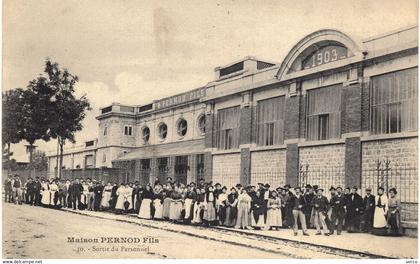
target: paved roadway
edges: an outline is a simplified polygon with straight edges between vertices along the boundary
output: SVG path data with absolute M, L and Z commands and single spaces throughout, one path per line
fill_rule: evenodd
M 70 211 L 59 210 L 23 205 L 3 204 L 3 258 L 150 258 L 203 258 L 207 259 L 218 258 L 326 258 L 362 257 L 359 255 L 336 251 L 319 247 L 308 246 L 269 239 L 260 236 L 240 234 L 232 231 L 180 225 L 164 222 L 144 220 L 124 215 L 117 215 L 104 212 Z M 140 243 L 102 243 L 103 239 L 111 239 L 115 237 L 140 238 Z M 69 242 L 69 238 L 79 238 L 91 240 L 86 242 Z

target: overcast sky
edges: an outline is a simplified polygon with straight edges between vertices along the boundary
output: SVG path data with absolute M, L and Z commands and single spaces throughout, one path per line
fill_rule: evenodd
M 330 28 L 341 30 L 358 40 L 417 23 L 418 0 L 372 0 L 324 0 L 310 1 L 306 0 L 248 1 L 114 1 L 98 0 L 80 1 L 58 0 L 3 0 L 3 90 L 26 86 L 28 82 L 42 72 L 45 58 L 49 57 L 81 78 L 76 90 L 80 95 L 86 92 L 94 108 L 84 122 L 84 130 L 77 135 L 78 145 L 97 136 L 97 122 L 95 118 L 99 108 L 107 105 L 114 101 L 129 104 L 140 104 L 205 85 L 214 78 L 214 68 L 250 55 L 280 63 L 292 46 L 306 35 L 319 29 Z M 20 161 L 28 160 L 22 143 L 14 147 L 15 158 Z M 56 142 L 45 143 L 40 141 L 35 143 L 43 150 L 55 150 Z

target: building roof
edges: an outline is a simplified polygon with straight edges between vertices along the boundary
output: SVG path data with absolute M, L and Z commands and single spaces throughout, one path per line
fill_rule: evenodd
M 198 140 L 194 140 L 163 144 L 151 145 L 139 148 L 136 150 L 128 153 L 112 161 L 123 161 L 143 159 L 154 157 L 164 157 L 178 155 L 184 155 L 198 153 L 203 153 L 205 148 L 204 143 L 204 139 L 200 139 Z

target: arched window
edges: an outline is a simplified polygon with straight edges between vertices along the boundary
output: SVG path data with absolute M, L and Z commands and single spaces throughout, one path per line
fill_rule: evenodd
M 179 136 L 185 136 L 187 132 L 187 121 L 184 119 L 182 118 L 178 120 L 177 125 L 177 132 Z
M 149 141 L 150 137 L 150 130 L 147 126 L 143 128 L 142 131 L 142 138 L 145 143 Z
M 106 154 L 104 152 L 102 162 L 105 163 L 106 161 Z
M 106 136 L 107 134 L 107 127 L 105 125 L 103 135 Z
M 167 125 L 164 123 L 160 123 L 158 127 L 159 138 L 160 137 L 162 139 L 166 139 L 168 130 Z
M 200 133 L 204 134 L 206 131 L 206 119 L 204 114 L 203 114 L 198 117 L 198 128 L 200 132 Z

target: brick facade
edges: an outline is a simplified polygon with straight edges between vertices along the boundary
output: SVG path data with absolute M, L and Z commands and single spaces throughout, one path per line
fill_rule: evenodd
M 300 100 L 300 96 L 294 96 L 290 97 L 286 97 L 285 101 L 286 105 L 287 113 L 285 116 L 285 122 L 284 129 L 285 127 L 284 136 L 285 140 L 291 139 L 295 139 L 299 137 L 299 122 L 296 122 L 299 120 L 300 114 L 300 108 L 299 104 Z
M 298 184 L 299 166 L 299 149 L 297 144 L 288 144 L 286 150 L 286 183 L 292 186 L 296 186 Z
M 249 148 L 242 148 L 241 151 L 241 155 L 240 174 L 240 182 L 242 185 L 246 185 L 250 183 L 251 163 L 251 153 Z
M 343 87 L 342 98 L 342 124 L 341 122 L 342 128 L 342 134 L 347 133 L 357 132 L 361 131 L 361 85 L 358 83 L 352 85 Z
M 346 138 L 345 145 L 345 187 L 353 186 L 357 186 L 359 188 L 361 185 L 361 148 L 361 144 L 360 137 L 354 137 L 350 138 Z

